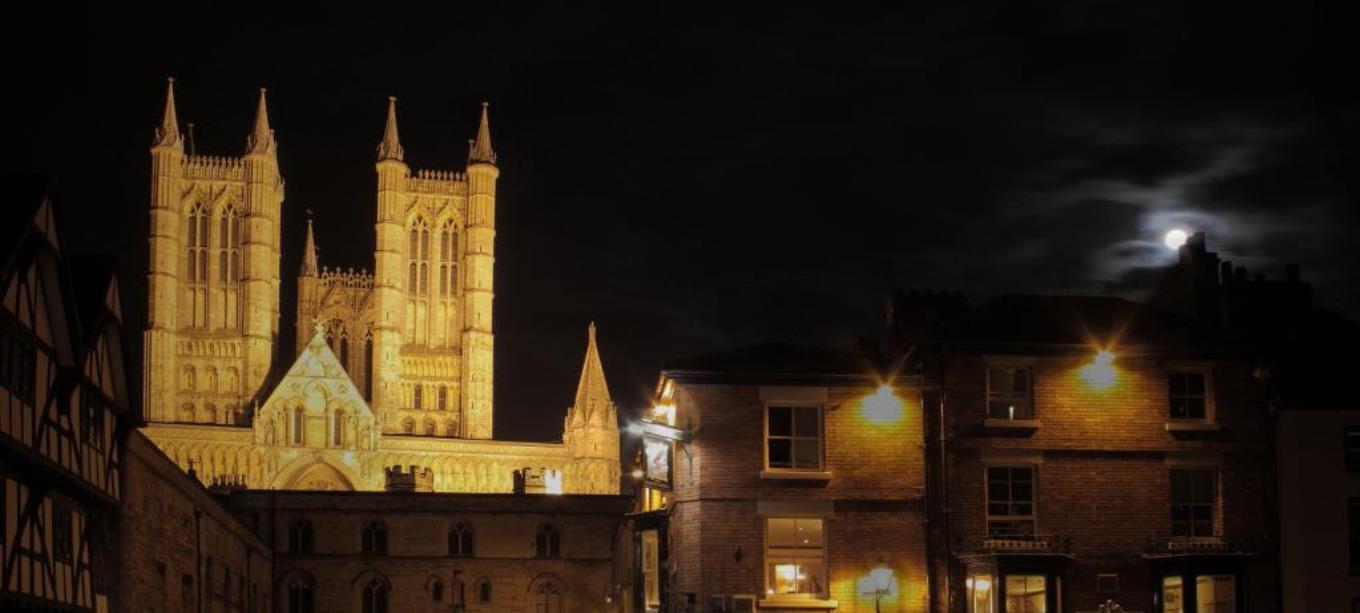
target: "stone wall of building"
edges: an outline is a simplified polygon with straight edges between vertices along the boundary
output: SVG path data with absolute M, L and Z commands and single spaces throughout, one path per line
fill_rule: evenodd
M 229 505 L 233 513 L 255 526 L 259 535 L 274 546 L 278 610 L 286 610 L 289 586 L 298 579 L 311 583 L 317 611 L 358 611 L 365 586 L 375 579 L 389 586 L 389 611 L 447 610 L 460 600 L 467 611 L 534 611 L 537 597 L 554 592 L 561 596 L 561 611 L 611 611 L 613 541 L 629 501 L 623 496 L 585 496 L 248 491 L 231 494 Z M 363 552 L 363 528 L 376 521 L 386 530 L 386 552 Z M 468 556 L 451 549 L 450 535 L 460 524 L 472 530 L 472 552 Z M 311 526 L 311 551 L 294 551 L 290 533 L 303 520 Z M 556 531 L 560 550 L 540 555 L 536 538 L 545 525 Z M 490 599 L 483 602 L 480 584 L 490 584 Z
M 185 474 L 138 431 L 128 434 L 123 505 L 115 523 L 117 586 L 113 610 L 154 613 L 192 611 L 202 610 L 269 611 L 272 598 L 272 551 L 193 478 Z

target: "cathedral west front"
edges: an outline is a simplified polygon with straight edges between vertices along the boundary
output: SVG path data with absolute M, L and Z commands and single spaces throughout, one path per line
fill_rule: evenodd
M 374 272 L 327 269 L 318 261 L 314 225 L 308 221 L 298 279 L 296 356 L 279 353 L 282 213 L 285 192 L 263 89 L 242 157 L 187 154 L 177 118 L 172 80 L 151 152 L 149 318 L 144 337 L 144 433 L 175 462 L 204 481 L 258 489 L 383 490 L 387 468 L 419 473 L 421 489 L 440 492 L 509 492 L 517 486 L 552 493 L 616 494 L 619 486 L 618 427 L 591 324 L 578 391 L 564 421 L 563 444 L 493 440 L 493 322 L 496 186 L 499 173 L 485 105 L 463 170 L 411 170 L 400 142 L 395 99 L 390 99 L 377 157 Z

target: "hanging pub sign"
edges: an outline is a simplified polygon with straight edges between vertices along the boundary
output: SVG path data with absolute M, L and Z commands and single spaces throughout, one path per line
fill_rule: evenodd
M 673 450 L 673 445 L 670 440 L 650 435 L 644 435 L 643 440 L 645 467 L 645 484 L 651 487 L 667 490 L 671 489 L 673 472 L 672 462 Z

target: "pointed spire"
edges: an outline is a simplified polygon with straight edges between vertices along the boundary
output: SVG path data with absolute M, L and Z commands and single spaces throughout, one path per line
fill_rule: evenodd
M 316 249 L 313 233 L 313 223 L 309 213 L 307 224 L 307 228 L 304 247 L 304 258 L 301 266 L 300 275 L 306 277 L 316 277 L 318 274 L 318 265 Z
M 167 78 L 167 90 L 162 122 L 156 133 L 155 146 L 172 146 L 181 145 L 181 136 L 178 125 L 174 93 L 174 78 Z
M 489 103 L 482 101 L 482 111 L 477 136 L 470 149 L 469 158 L 471 162 L 476 162 L 492 164 L 496 164 L 496 154 L 492 148 L 489 125 L 488 112 Z
M 260 94 L 256 114 L 252 131 L 248 139 L 247 154 L 257 153 L 272 154 L 277 150 L 273 135 L 273 131 L 269 125 L 266 103 L 266 88 L 260 88 Z
M 390 160 L 404 161 L 404 151 L 399 141 L 396 114 L 396 97 L 388 96 L 388 109 L 386 123 L 382 141 L 378 147 L 378 161 Z
M 613 404 L 609 392 L 596 342 L 596 328 L 594 322 L 591 322 L 588 329 L 588 344 L 574 404 L 571 411 L 572 415 L 570 419 L 575 422 L 585 421 L 589 422 L 596 415 L 611 408 Z

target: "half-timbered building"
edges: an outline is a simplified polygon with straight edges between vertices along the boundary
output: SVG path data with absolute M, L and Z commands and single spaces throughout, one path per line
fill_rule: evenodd
M 132 420 L 120 330 L 121 316 L 116 276 L 108 264 L 82 266 L 77 281 L 62 256 L 47 179 L 31 177 L 18 180 L 14 198 L 5 207 L 0 244 L 5 261 L 0 276 L 0 491 L 0 610 L 103 610 L 107 605 L 107 528 L 120 497 L 119 442 Z

